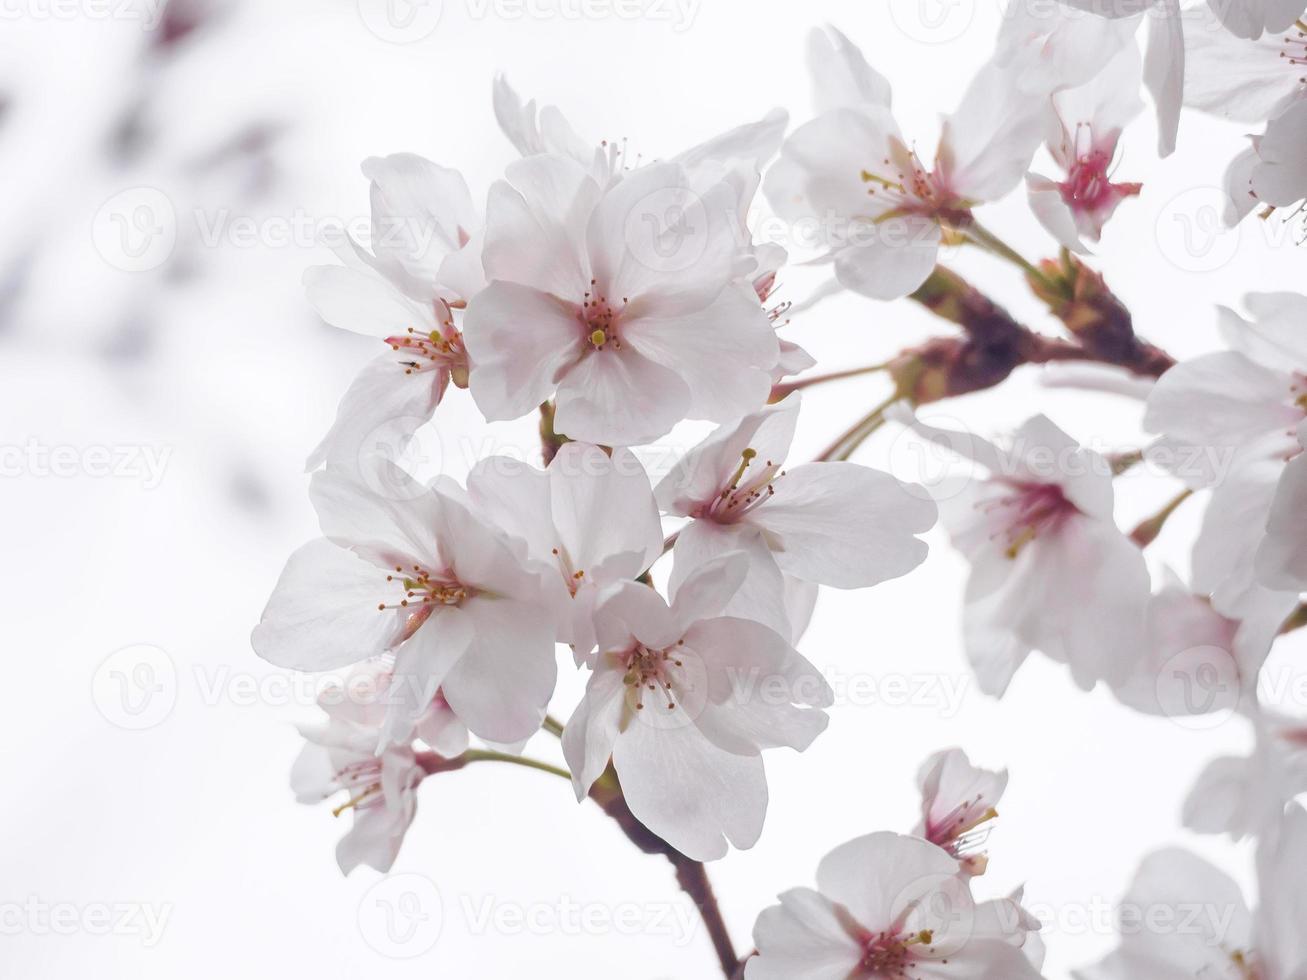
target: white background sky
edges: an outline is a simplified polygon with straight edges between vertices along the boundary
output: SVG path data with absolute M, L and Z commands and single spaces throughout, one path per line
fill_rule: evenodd
M 25 286 L 2 312 L 0 408 L 4 446 L 167 454 L 162 476 L 55 475 L 24 463 L 0 482 L 8 668 L 0 692 L 10 796 L 0 851 L 1 961 L 12 976 L 169 978 L 305 976 L 653 978 L 713 977 L 712 951 L 676 891 L 669 865 L 637 852 L 598 810 L 546 775 L 484 766 L 429 781 L 395 872 L 409 876 L 379 893 L 371 870 L 341 878 L 332 855 L 344 822 L 293 802 L 286 775 L 300 743 L 292 724 L 314 717 L 309 689 L 254 657 L 247 638 L 288 553 L 316 532 L 302 464 L 373 343 L 320 326 L 301 296 L 301 270 L 328 257 L 308 241 L 271 241 L 286 220 L 323 224 L 366 214 L 363 157 L 409 149 L 465 171 L 477 197 L 512 155 L 490 113 L 490 80 L 503 69 L 522 93 L 561 106 L 583 135 L 622 139 L 649 157 L 666 155 L 779 104 L 799 123 L 809 116 L 803 34 L 826 20 L 840 25 L 893 82 L 900 125 L 929 153 L 938 123 L 991 48 L 1001 13 L 996 0 L 885 0 L 863 3 L 694 0 L 631 19 L 596 1 L 579 20 L 573 0 L 537 0 L 538 18 L 484 0 L 447 0 L 435 29 L 410 45 L 390 44 L 368 29 L 376 9 L 344 0 L 241 5 L 158 76 L 143 71 L 141 20 L 32 1 L 6 3 L 0 31 L 0 89 L 10 104 L 0 128 L 4 196 L 0 270 L 25 269 Z M 1031 906 L 1048 918 L 1049 978 L 1062 978 L 1112 945 L 1108 904 L 1120 895 L 1143 853 L 1185 840 L 1246 880 L 1243 850 L 1179 830 L 1179 805 L 1205 760 L 1249 743 L 1241 721 L 1194 728 L 1135 715 L 1102 693 L 1079 693 L 1062 670 L 1034 656 L 1000 704 L 974 691 L 958 637 L 964 565 L 936 530 L 928 563 L 905 579 L 857 594 L 825 591 L 802 651 L 848 691 L 809 753 L 768 755 L 772 802 L 762 842 L 710 868 L 742 953 L 755 916 L 782 889 L 811 882 L 819 857 L 844 840 L 873 830 L 913 828 L 916 766 L 933 750 L 961 744 L 978 763 L 1012 770 L 979 895 L 1001 895 L 1024 881 Z M 1293 288 L 1302 258 L 1285 229 L 1255 222 L 1215 239 L 1210 190 L 1240 145 L 1239 128 L 1187 115 L 1176 156 L 1159 162 L 1148 113 L 1127 136 L 1119 175 L 1146 185 L 1109 226 L 1098 262 L 1146 335 L 1182 357 L 1214 347 L 1214 307 L 1252 290 Z M 1027 370 L 996 391 L 927 410 L 987 434 L 1013 428 L 1036 408 L 1099 449 L 1140 445 L 1138 406 L 1106 396 L 1046 391 Z M 876 361 L 947 327 L 906 301 L 888 306 L 845 296 L 799 318 L 786 330 L 831 369 Z M 160 271 L 126 274 L 96 254 L 95 214 L 116 193 L 141 186 L 159 189 L 176 206 L 179 247 Z M 255 114 L 282 122 L 275 184 L 260 198 L 187 168 L 224 131 Z M 487 447 L 530 452 L 533 425 L 481 427 L 465 393 L 453 392 L 424 443 L 427 465 L 460 476 Z M 145 731 L 115 727 L 109 654 L 140 643 L 160 647 L 162 693 Z M 809 397 L 794 457 L 808 456 L 885 394 L 883 379 L 843 383 Z M 1009 268 L 970 253 L 947 259 L 1033 326 L 1056 330 Z M 105 128 L 144 85 L 155 141 L 129 163 L 104 161 Z M 414 893 L 440 934 L 431 947 L 388 945 L 376 901 Z M 1052 249 L 1019 195 L 988 210 L 987 223 L 1032 257 Z M 130 929 L 100 936 L 96 908 L 143 904 L 169 915 L 157 943 Z M 1157 474 L 1120 480 L 1120 520 L 1128 526 L 1175 491 Z M 858 458 L 915 479 L 917 456 L 887 429 Z M 1152 551 L 1181 570 L 1200 507 L 1189 504 Z M 882 703 L 897 681 L 936 693 L 927 704 Z M 579 696 L 581 679 L 564 667 L 555 710 L 564 715 Z M 816 279 L 801 270 L 785 275 L 783 298 L 801 298 Z M 81 924 L 51 928 L 41 908 L 73 907 Z M 263 243 L 245 245 L 230 231 L 237 220 L 254 220 Z M 597 920 L 613 912 L 637 917 L 635 933 Z M 690 427 L 665 441 L 672 451 L 690 446 L 701 430 Z M 563 928 L 515 927 L 517 911 Z M 590 926 L 572 929 L 575 905 L 589 910 Z M 530 750 L 556 758 L 544 736 Z M 1199 236 L 1182 248 L 1183 221 Z

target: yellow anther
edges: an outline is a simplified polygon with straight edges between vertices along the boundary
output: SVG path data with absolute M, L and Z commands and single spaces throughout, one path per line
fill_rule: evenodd
M 606 334 L 603 329 L 595 329 L 589 337 L 591 343 L 596 347 L 602 347 L 605 343 L 607 339 Z

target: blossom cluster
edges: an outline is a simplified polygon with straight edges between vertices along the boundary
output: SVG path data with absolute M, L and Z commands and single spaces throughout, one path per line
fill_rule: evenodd
M 1164 155 L 1175 147 L 1182 105 L 1267 126 L 1229 168 L 1230 220 L 1292 206 L 1307 196 L 1304 0 L 1221 0 L 1183 13 L 1175 0 L 1066 0 L 1054 7 L 1013 0 L 990 58 L 944 120 L 935 153 L 923 156 L 894 120 L 890 82 L 834 27 L 809 37 L 814 116 L 793 128 L 779 110 L 669 157 L 631 158 L 623 144 L 582 138 L 557 109 L 523 100 L 500 78 L 493 112 L 518 155 L 479 202 L 460 173 L 409 153 L 368 160 L 371 240 L 336 239 L 337 263 L 308 271 L 308 299 L 326 322 L 383 341 L 341 400 L 335 423 L 307 461 L 322 537 L 292 554 L 252 638 L 260 657 L 293 670 L 346 671 L 293 770 L 297 796 L 308 803 L 341 794 L 354 823 L 337 851 L 341 869 L 392 867 L 426 778 L 482 760 L 522 762 L 525 742 L 542 729 L 558 735 L 576 799 L 620 804 L 670 854 L 702 863 L 759 840 L 768 803 L 764 749 L 806 750 L 825 729 L 834 693 L 801 645 L 820 588 L 861 589 L 908 574 L 927 558 L 922 536 L 939 520 L 971 569 L 962 611 L 963 645 L 981 690 L 1000 699 L 1032 653 L 1060 662 L 1082 689 L 1102 685 L 1129 709 L 1172 718 L 1237 713 L 1257 738 L 1250 757 L 1214 760 L 1184 806 L 1192 830 L 1257 838 L 1261 907 L 1216 936 L 1134 932 L 1084 980 L 1170 975 L 1289 980 L 1307 970 L 1299 866 L 1307 844 L 1307 817 L 1291 800 L 1307 788 L 1307 728 L 1263 702 L 1258 677 L 1278 635 L 1301 623 L 1307 560 L 1307 296 L 1257 293 L 1218 315 L 1228 349 L 1179 362 L 1135 336 L 1128 312 L 1084 259 L 1141 183 L 1115 180 L 1120 138 L 1153 94 Z M 817 869 L 817 889 L 794 888 L 758 918 L 748 980 L 842 977 L 1039 977 L 1044 946 L 1019 894 L 977 902 L 971 889 L 988 865 L 981 847 L 1008 779 L 951 750 L 931 757 L 921 771 L 922 821 L 911 835 L 877 832 L 837 847 Z M 860 373 L 888 373 L 892 395 L 812 461 L 790 459 L 812 357 L 781 333 L 799 309 L 774 298 L 787 252 L 753 234 L 760 196 L 777 216 L 793 224 L 816 219 L 827 232 L 812 262 L 831 272 L 803 309 L 840 290 L 883 301 L 912 297 L 962 329 Z M 1101 454 L 1038 413 L 998 439 L 938 427 L 917 415 L 919 405 L 998 384 L 1016 365 L 1054 361 L 1097 362 L 1101 373 L 1072 382 L 1134 394 L 1154 443 L 1133 453 Z M 383 427 L 409 440 L 462 390 L 488 423 L 539 416 L 542 466 L 498 454 L 478 461 L 462 483 L 443 475 L 424 483 L 397 465 L 374 436 Z M 978 247 L 1012 263 L 1071 336 L 1057 339 L 1030 331 L 939 264 L 943 244 Z M 940 495 L 849 459 L 883 425 L 896 427 L 975 468 L 959 492 Z M 1135 901 L 1242 898 L 1222 874 L 1181 851 L 1148 858 L 1130 894 Z M 1180 493 L 1169 507 L 1131 532 L 1117 524 L 1116 478 L 1142 459 L 1167 457 Z M 1021 188 L 1059 259 L 1029 263 L 978 220 L 977 211 Z M 1144 552 L 1172 512 L 1198 491 L 1208 498 L 1188 577 L 1152 572 Z M 656 480 L 637 452 L 690 419 L 715 428 Z M 583 673 L 586 693 L 561 722 L 552 716 L 560 669 Z

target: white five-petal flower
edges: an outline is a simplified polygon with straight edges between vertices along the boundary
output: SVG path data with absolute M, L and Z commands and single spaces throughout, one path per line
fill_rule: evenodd
M 1118 529 L 1113 517 L 1114 495 L 1111 466 L 1101 455 L 1081 446 L 1044 416 L 1035 416 L 1018 429 L 1006 450 L 970 434 L 940 430 L 906 418 L 919 434 L 982 466 L 989 475 L 972 477 L 960 491 L 941 502 L 942 518 L 955 544 L 972 562 L 964 612 L 965 645 L 983 691 L 1000 696 L 1031 649 L 1068 665 L 1076 682 L 1087 690 L 1100 680 L 1119 684 L 1129 675 L 1142 652 L 1149 577 L 1141 551 Z
M 816 82 L 817 117 L 791 133 L 764 182 L 764 191 L 779 216 L 794 222 L 816 221 L 824 232 L 837 279 L 842 286 L 878 299 L 893 299 L 912 293 L 933 271 L 945 228 L 967 226 L 973 206 L 1001 198 L 1020 182 L 1041 136 L 1039 103 L 1018 91 L 1014 75 L 990 63 L 972 81 L 957 111 L 947 118 L 933 162 L 928 165 L 902 136 L 890 109 L 890 84 L 867 64 L 860 51 L 838 31 L 814 32 L 809 45 L 809 59 Z
M 331 468 L 315 473 L 310 490 L 325 536 L 293 553 L 251 638 L 255 651 L 275 665 L 302 670 L 327 670 L 393 652 L 396 696 L 390 699 L 382 742 L 405 741 L 439 689 L 459 719 L 477 736 L 504 744 L 524 739 L 539 728 L 556 680 L 554 606 L 546 600 L 550 570 L 529 560 L 504 532 L 471 511 L 460 489 L 447 480 L 430 489 L 393 474 L 393 486 L 405 491 L 395 499 L 384 497 Z
M 1037 936 L 1038 924 L 1013 898 L 976 903 L 971 895 L 968 877 L 959 873 L 958 861 L 945 850 L 920 838 L 878 832 L 843 844 L 822 859 L 817 872 L 817 889 L 795 888 L 780 894 L 780 904 L 762 911 L 753 930 L 758 954 L 746 961 L 745 980 L 937 980 L 991 978 L 1006 980 L 1039 980 L 1039 974 L 1023 947 Z
M 741 416 L 766 400 L 779 351 L 775 333 L 752 285 L 739 277 L 736 258 L 739 220 L 737 190 L 724 179 L 703 190 L 692 187 L 687 169 L 675 163 L 646 165 L 605 190 L 571 158 L 536 155 L 509 165 L 508 180 L 491 188 L 483 266 L 492 283 L 469 303 L 465 337 L 472 360 L 470 388 L 479 408 L 490 420 L 519 418 L 556 393 L 555 429 L 573 438 L 604 445 L 633 445 L 653 441 L 686 417 L 722 421 Z
M 927 548 L 915 535 L 929 530 L 936 520 L 936 506 L 924 489 L 911 487 L 882 472 L 848 462 L 816 462 L 785 468 L 800 407 L 798 393 L 718 430 L 688 453 L 655 489 L 664 512 L 693 519 L 677 535 L 672 583 L 677 585 L 707 561 L 731 551 L 742 550 L 751 557 L 748 578 L 728 607 L 730 613 L 760 620 L 785 635 L 792 635 L 794 624 L 788 620 L 783 597 L 787 578 L 846 589 L 863 588 L 906 574 L 925 559 Z
M 362 169 L 371 182 L 371 252 L 349 237 L 335 244 L 341 265 L 313 266 L 304 274 L 307 296 L 322 318 L 334 326 L 382 339 L 391 350 L 365 367 L 342 398 L 334 425 L 308 460 L 310 470 L 326 462 L 365 470 L 367 457 L 378 451 L 393 450 L 431 417 L 451 381 L 466 388 L 468 372 L 466 351 L 451 308 L 463 306 L 483 285 L 478 241 L 481 221 L 462 175 L 411 153 L 366 160 Z
M 1307 879 L 1301 872 L 1307 857 L 1307 814 L 1295 804 L 1285 818 L 1284 833 L 1259 856 L 1260 902 L 1255 915 L 1250 912 L 1239 887 L 1228 875 L 1192 853 L 1177 848 L 1160 851 L 1144 860 L 1121 906 L 1130 928 L 1123 930 L 1119 947 L 1095 966 L 1076 971 L 1076 980 L 1138 980 L 1142 978 L 1200 977 L 1215 980 L 1300 980 L 1307 972 Z
M 673 591 L 670 605 L 649 586 L 628 582 L 611 587 L 598 603 L 595 616 L 598 650 L 585 696 L 565 728 L 562 744 L 580 800 L 612 762 L 630 811 L 650 830 L 695 861 L 724 856 L 728 842 L 741 849 L 753 846 L 761 832 L 768 801 L 761 750 L 783 746 L 803 751 L 826 726 L 826 714 L 816 709 L 830 705 L 834 697 L 826 681 L 783 637 L 760 623 L 722 613 L 746 576 L 748 558 L 734 552 L 704 565 Z

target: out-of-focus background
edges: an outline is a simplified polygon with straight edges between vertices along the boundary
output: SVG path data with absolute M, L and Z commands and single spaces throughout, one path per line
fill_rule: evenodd
M 513 154 L 491 115 L 491 78 L 502 69 L 522 93 L 560 106 L 586 138 L 624 139 L 646 157 L 664 156 L 780 105 L 799 123 L 809 115 L 802 37 L 813 24 L 836 22 L 894 83 L 897 117 L 929 153 L 938 123 L 990 50 L 1002 14 L 998 0 L 766 3 L 749 0 L 171 0 L 5 0 L 0 6 L 0 393 L 6 680 L 0 690 L 8 798 L 0 847 L 0 972 L 7 976 L 171 978 L 305 976 L 656 978 L 713 976 L 711 949 L 663 861 L 637 853 L 606 818 L 551 777 L 489 765 L 431 780 L 391 880 L 364 869 L 343 879 L 332 855 L 345 821 L 293 802 L 286 775 L 300 743 L 293 724 L 314 717 L 314 683 L 258 661 L 247 638 L 289 551 L 316 533 L 302 464 L 374 343 L 321 325 L 301 295 L 302 269 L 331 259 L 315 240 L 327 225 L 367 226 L 363 158 L 407 149 L 463 171 L 478 198 Z M 913 828 L 916 767 L 933 750 L 962 744 L 978 763 L 1012 770 L 980 895 L 1000 895 L 1024 882 L 1029 906 L 1047 922 L 1048 977 L 1062 978 L 1112 945 L 1111 909 L 1145 851 L 1184 841 L 1247 880 L 1244 849 L 1182 832 L 1178 808 L 1204 762 L 1250 742 L 1242 721 L 1222 717 L 1187 723 L 1139 716 L 1034 656 L 1000 704 L 976 692 L 958 639 L 964 564 L 936 530 L 928 563 L 907 578 L 866 592 L 824 592 L 802 650 L 832 677 L 839 699 L 829 730 L 806 755 L 768 755 L 772 803 L 762 843 L 710 869 L 742 951 L 755 916 L 781 889 L 810 883 L 820 855 L 869 830 Z M 1226 234 L 1219 225 L 1221 171 L 1242 144 L 1240 128 L 1187 115 L 1176 156 L 1159 162 L 1149 113 L 1126 136 L 1119 178 L 1145 182 L 1109 226 L 1097 261 L 1145 334 L 1181 357 L 1215 347 L 1214 309 L 1247 291 L 1292 288 L 1302 267 L 1292 228 L 1254 221 Z M 1140 446 L 1139 405 L 1114 396 L 1050 390 L 1028 369 L 998 390 L 927 411 L 986 433 L 1013 428 L 1037 408 L 1098 449 Z M 830 369 L 876 361 L 947 327 L 908 302 L 886 305 L 844 296 L 795 318 L 786 331 Z M 452 393 L 417 446 L 421 465 L 460 476 L 487 451 L 532 452 L 533 425 L 483 427 L 464 392 Z M 811 454 L 884 395 L 883 380 L 861 379 L 810 393 L 795 457 Z M 947 260 L 1033 325 L 1055 330 L 1013 271 L 984 256 L 957 253 Z M 942 465 L 887 428 L 858 457 L 914 480 Z M 1053 250 L 1019 195 L 989 210 L 988 224 L 1032 256 Z M 1149 513 L 1176 488 L 1156 472 L 1120 480 L 1123 525 Z M 1200 507 L 1187 506 L 1167 528 L 1156 557 L 1182 571 Z M 818 280 L 812 269 L 786 272 L 780 298 L 801 299 Z M 565 670 L 557 711 L 574 705 L 582 680 Z M 668 459 L 702 434 L 693 426 L 666 439 Z

